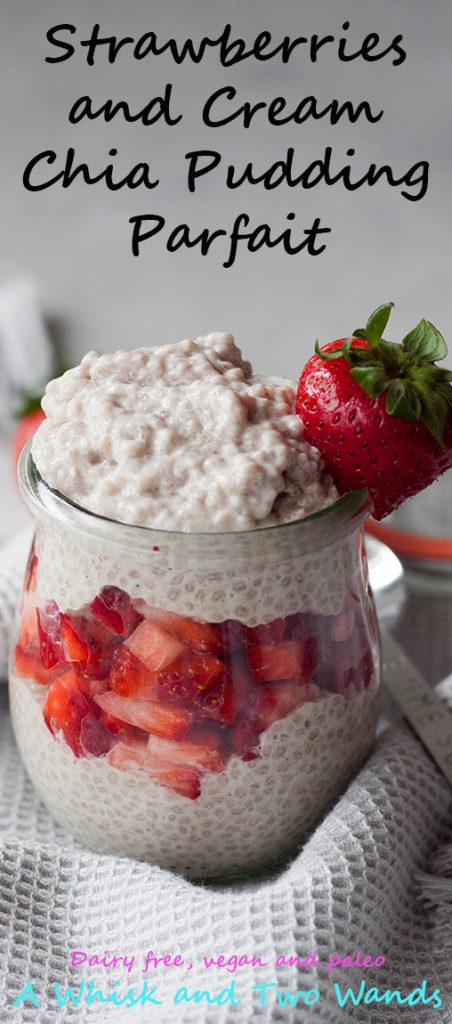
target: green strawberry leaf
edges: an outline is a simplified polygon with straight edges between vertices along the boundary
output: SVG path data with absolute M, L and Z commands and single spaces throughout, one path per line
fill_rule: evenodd
M 386 410 L 388 414 L 401 419 L 412 420 L 416 420 L 420 419 L 422 410 L 421 399 L 415 387 L 407 381 L 402 379 L 396 380 L 391 382 L 388 388 L 386 400 Z
M 452 409 L 452 388 L 449 384 L 445 383 L 439 383 L 436 387 L 436 391 L 440 393 L 441 395 L 446 401 L 449 407 Z
M 343 347 L 341 346 L 334 350 L 326 352 L 321 350 L 318 338 L 315 343 L 315 353 L 321 358 L 327 361 L 334 360 L 343 357 Z
M 403 369 L 408 357 L 404 352 L 400 345 L 389 341 L 381 340 L 378 351 L 386 371 L 396 377 L 402 376 Z
M 385 376 L 384 369 L 380 366 L 363 366 L 354 368 L 349 372 L 353 378 L 362 388 L 369 397 L 377 397 L 384 392 L 387 387 L 389 382 Z
M 377 307 L 371 314 L 364 330 L 360 329 L 354 333 L 355 337 L 365 337 L 368 342 L 370 348 L 374 348 L 378 346 L 382 338 L 382 336 L 388 322 L 391 311 L 395 303 L 390 302 Z
M 342 353 L 347 362 L 351 365 L 352 363 L 352 348 L 353 336 L 347 338 L 344 343 L 342 347 Z
M 347 355 L 347 360 L 351 366 L 369 365 L 383 367 L 381 360 L 376 352 L 367 348 L 359 348 L 355 346 L 348 350 Z
M 448 402 L 444 396 L 436 390 L 434 391 L 429 387 L 421 383 L 416 382 L 415 386 L 421 401 L 421 417 L 422 421 L 434 438 L 442 448 L 445 448 L 444 439 L 444 433 L 449 413 L 449 409 Z
M 402 340 L 402 346 L 405 352 L 420 361 L 430 362 L 447 357 L 447 345 L 441 333 L 429 321 L 422 319 L 413 330 L 408 333 Z

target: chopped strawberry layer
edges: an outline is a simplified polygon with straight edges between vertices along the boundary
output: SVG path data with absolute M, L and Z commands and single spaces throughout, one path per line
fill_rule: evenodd
M 357 593 L 360 584 L 356 580 L 338 615 L 298 614 L 250 627 L 232 618 L 216 625 L 147 606 L 142 599 L 132 599 L 122 588 L 106 585 L 87 607 L 62 613 L 54 601 L 37 602 L 37 557 L 33 549 L 28 563 L 18 643 L 15 648 L 14 667 L 17 674 L 47 687 L 43 711 L 48 730 L 65 741 L 75 756 L 106 757 L 113 769 L 141 771 L 158 784 L 190 800 L 199 796 L 204 775 L 223 771 L 231 755 L 249 762 L 261 757 L 261 739 L 266 730 L 293 713 L 302 704 L 323 699 L 329 691 L 347 699 L 367 688 L 375 675 L 373 647 Z

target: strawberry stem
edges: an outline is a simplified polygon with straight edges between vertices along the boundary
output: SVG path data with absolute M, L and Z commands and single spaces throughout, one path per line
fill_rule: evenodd
M 452 408 L 452 371 L 436 366 L 435 361 L 447 356 L 448 349 L 442 334 L 430 321 L 423 319 L 398 344 L 385 340 L 383 336 L 394 303 L 387 303 L 380 306 L 371 313 L 365 328 L 359 328 L 338 347 L 325 352 L 316 341 L 315 352 L 321 358 L 328 361 L 344 358 L 350 367 L 350 374 L 369 397 L 376 399 L 386 391 L 385 409 L 388 414 L 397 418 L 422 421 L 439 445 L 444 448 L 444 433 Z M 356 338 L 364 341 L 366 345 L 355 345 Z

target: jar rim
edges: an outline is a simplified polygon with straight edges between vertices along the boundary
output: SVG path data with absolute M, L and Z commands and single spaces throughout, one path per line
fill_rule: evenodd
M 327 507 L 303 517 L 280 523 L 245 530 L 227 531 L 179 531 L 135 525 L 101 516 L 73 503 L 68 497 L 50 488 L 41 476 L 33 460 L 30 440 L 22 450 L 18 465 L 18 481 L 21 494 L 30 511 L 39 519 L 44 518 L 81 535 L 105 540 L 115 545 L 160 551 L 163 547 L 176 547 L 181 554 L 193 548 L 210 550 L 212 544 L 223 543 L 244 549 L 251 544 L 268 551 L 273 541 L 280 551 L 284 540 L 304 553 L 330 544 L 360 527 L 371 511 L 367 490 L 349 491 Z

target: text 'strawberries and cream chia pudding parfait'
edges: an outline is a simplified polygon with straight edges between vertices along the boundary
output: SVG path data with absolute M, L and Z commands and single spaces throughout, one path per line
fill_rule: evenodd
M 193 877 L 233 875 L 273 866 L 291 853 L 335 799 L 371 749 L 375 731 L 379 676 L 377 627 L 368 583 L 361 525 L 370 508 L 365 489 L 339 494 L 319 451 L 307 438 L 294 383 L 275 377 L 255 377 L 229 334 L 215 334 L 173 345 L 104 355 L 87 353 L 80 365 L 49 384 L 43 404 L 46 418 L 19 463 L 21 489 L 37 520 L 11 663 L 10 692 L 15 734 L 30 777 L 56 819 L 95 850 L 146 859 Z M 324 366 L 338 367 L 345 357 Z

